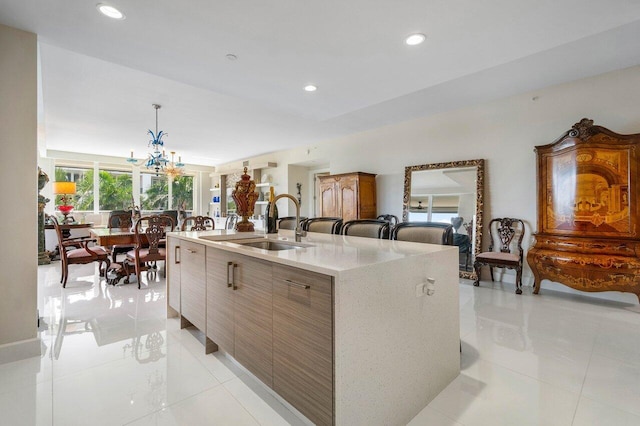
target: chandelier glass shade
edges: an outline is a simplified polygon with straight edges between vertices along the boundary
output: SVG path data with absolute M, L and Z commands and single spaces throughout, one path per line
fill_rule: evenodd
M 147 144 L 152 150 L 148 155 L 143 164 L 147 169 L 154 170 L 156 175 L 163 173 L 173 178 L 182 175 L 184 165 L 181 161 L 180 156 L 178 162 L 174 162 L 175 151 L 171 151 L 171 159 L 169 159 L 165 152 L 163 138 L 168 134 L 158 129 L 158 110 L 162 105 L 153 104 L 155 111 L 156 124 L 155 128 L 155 132 L 149 128 L 148 133 L 151 138 Z M 138 165 L 138 160 L 134 157 L 132 149 L 131 156 L 126 161 Z

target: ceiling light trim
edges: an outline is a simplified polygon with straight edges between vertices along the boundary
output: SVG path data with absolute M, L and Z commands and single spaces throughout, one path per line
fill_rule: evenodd
M 421 33 L 415 33 L 410 35 L 405 38 L 405 44 L 409 45 L 410 46 L 416 46 L 422 44 L 426 39 L 426 35 Z
M 98 3 L 95 8 L 103 15 L 112 19 L 119 20 L 124 20 L 126 17 L 124 13 L 114 6 L 110 4 L 104 3 Z

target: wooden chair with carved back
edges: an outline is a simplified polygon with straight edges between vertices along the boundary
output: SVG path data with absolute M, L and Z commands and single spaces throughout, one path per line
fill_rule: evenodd
M 114 210 L 109 213 L 108 224 L 108 229 L 112 230 L 114 229 L 118 230 L 129 231 L 132 229 L 133 223 L 131 211 L 119 210 Z M 112 263 L 117 263 L 117 254 L 125 254 L 136 246 L 135 245 L 129 244 L 118 244 L 107 248 L 111 251 L 112 260 L 111 258 Z
M 213 218 L 206 216 L 190 216 L 185 218 L 181 226 L 181 231 L 198 231 L 211 230 L 215 229 L 215 222 Z
M 136 245 L 134 249 L 127 252 L 127 267 L 133 266 L 138 280 L 138 288 L 141 289 L 141 272 L 153 269 L 151 265 L 158 261 L 166 261 L 166 247 L 161 243 L 166 242 L 166 232 L 174 229 L 175 225 L 172 217 L 164 215 L 151 215 L 149 216 L 144 216 L 137 220 L 134 226 Z
M 57 234 L 60 251 L 61 267 L 61 279 L 60 281 L 65 289 L 68 277 L 68 268 L 70 264 L 86 264 L 94 262 L 98 262 L 100 267 L 100 273 L 102 277 L 110 265 L 109 254 L 102 246 L 93 246 L 89 247 L 89 242 L 95 242 L 95 239 L 88 239 L 84 237 L 78 238 L 69 238 L 65 239 L 55 216 L 48 216 L 48 220 L 53 226 Z M 102 266 L 103 262 L 105 265 L 104 269 Z
M 474 286 L 479 286 L 480 270 L 482 266 L 489 266 L 490 270 L 491 280 L 494 281 L 493 268 L 496 267 L 512 269 L 516 270 L 516 294 L 522 294 L 522 282 L 523 252 L 522 243 L 525 232 L 525 226 L 523 220 L 516 218 L 494 218 L 489 224 L 490 241 L 489 251 L 480 253 L 475 257 L 474 268 L 476 275 Z M 494 251 L 494 249 L 499 249 L 499 251 Z

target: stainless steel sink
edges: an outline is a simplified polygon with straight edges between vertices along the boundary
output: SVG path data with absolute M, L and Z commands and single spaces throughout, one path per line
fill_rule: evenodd
M 237 244 L 261 249 L 266 250 L 274 251 L 294 249 L 306 247 L 301 245 L 288 243 L 280 241 L 253 241 L 251 242 L 237 242 Z

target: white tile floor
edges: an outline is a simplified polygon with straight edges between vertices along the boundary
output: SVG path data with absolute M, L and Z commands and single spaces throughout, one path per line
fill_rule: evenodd
M 180 330 L 178 320 L 165 318 L 165 282 L 160 275 L 140 291 L 135 284 L 109 287 L 97 277 L 94 265 L 73 266 L 66 290 L 59 285 L 59 264 L 39 267 L 39 310 L 49 328 L 42 332 L 43 356 L 0 366 L 0 425 L 281 425 L 305 423 L 220 354 L 205 355 L 197 330 Z M 528 291 L 516 297 L 512 286 L 487 283 L 476 289 L 466 280 L 460 286 L 462 357 L 461 375 L 409 423 L 414 426 L 431 425 L 640 425 L 640 306 L 634 305 L 548 291 L 535 297 Z

